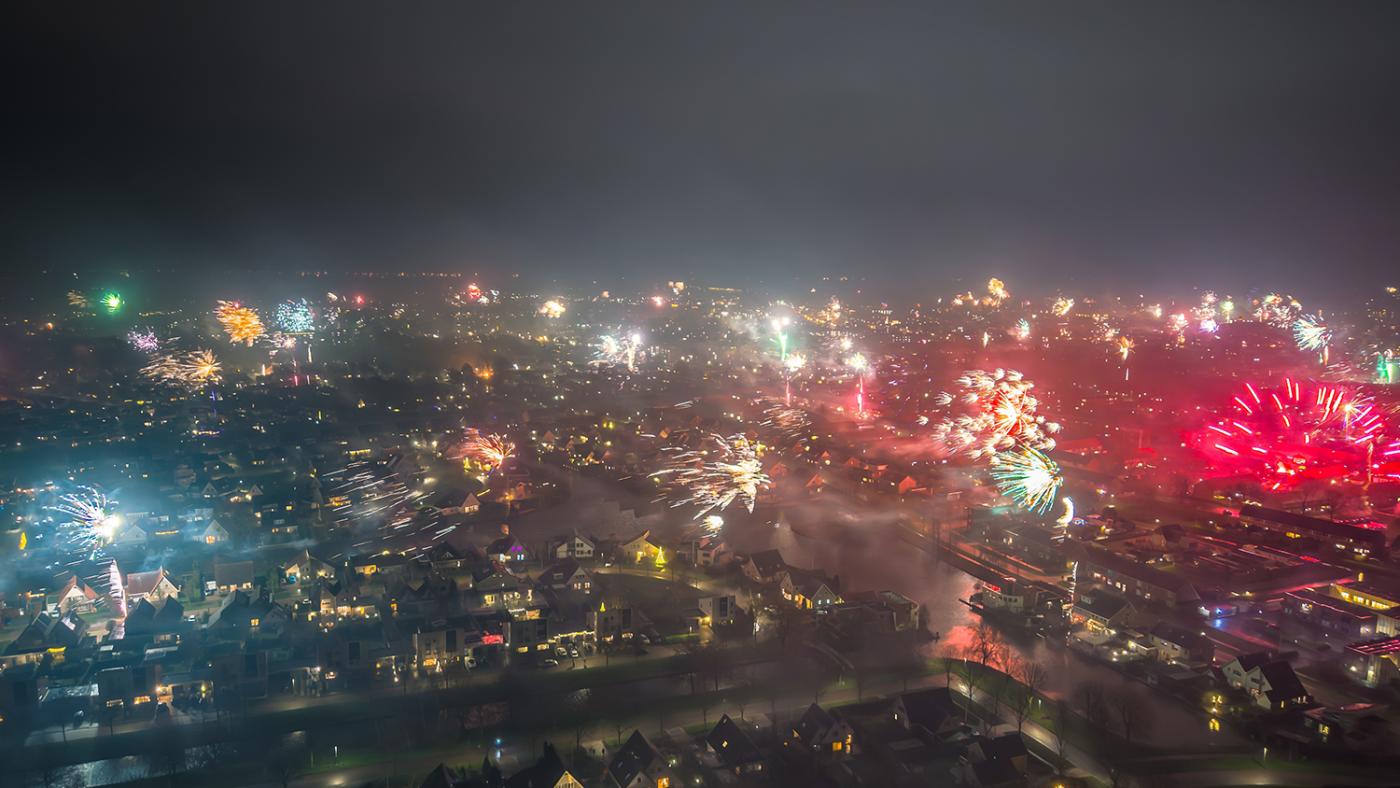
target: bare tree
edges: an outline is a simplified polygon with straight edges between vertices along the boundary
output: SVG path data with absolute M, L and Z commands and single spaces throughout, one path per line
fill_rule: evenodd
M 1079 684 L 1074 690 L 1074 699 L 1085 719 L 1092 725 L 1101 729 L 1106 729 L 1109 715 L 1109 709 L 1103 685 L 1092 681 Z
M 1056 766 L 1057 771 L 1061 769 L 1061 764 L 1065 762 L 1068 748 L 1068 729 L 1071 723 L 1073 715 L 1069 707 L 1068 698 L 1054 704 L 1052 711 L 1053 715 L 1052 728 L 1056 752 L 1058 759 Z
M 1138 692 L 1128 687 L 1122 687 L 1110 694 L 1108 701 L 1126 743 L 1132 745 L 1135 737 L 1145 735 L 1150 732 L 1152 718 L 1143 699 Z
M 1022 729 L 1024 723 L 1049 678 L 1049 672 L 1042 664 L 1029 660 L 1020 661 L 1017 677 L 1023 687 L 1023 691 L 1016 697 L 1014 708 L 1018 731 Z

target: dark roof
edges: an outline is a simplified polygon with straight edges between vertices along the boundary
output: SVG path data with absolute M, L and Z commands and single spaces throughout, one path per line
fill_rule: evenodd
M 1151 628 L 1150 634 L 1163 641 L 1187 648 L 1200 647 L 1209 643 L 1209 639 L 1199 632 L 1194 632 L 1164 620 L 1159 622 Z
M 1110 550 L 1093 545 L 1083 544 L 1078 547 L 1083 561 L 1090 564 L 1126 577 L 1132 578 L 1145 584 L 1176 593 L 1189 600 L 1195 598 L 1196 592 L 1190 581 L 1186 577 L 1159 569 L 1128 557 L 1122 556 Z
M 724 765 L 731 768 L 753 763 L 762 760 L 762 755 L 747 734 L 726 714 L 722 716 L 716 725 L 706 737 L 706 743 Z
M 1110 620 L 1130 605 L 1128 600 L 1117 595 L 1100 592 L 1094 592 L 1090 594 L 1084 594 L 1075 602 L 1074 606 L 1087 611 L 1106 620 Z
M 1261 673 L 1268 682 L 1270 688 L 1267 695 L 1272 702 L 1277 702 L 1306 697 L 1308 693 L 1289 663 L 1281 660 L 1277 660 L 1266 664 L 1261 667 Z
M 617 752 L 607 766 L 608 772 L 620 786 L 628 786 L 635 778 L 661 759 L 661 755 L 638 729 L 634 731 L 627 741 Z
M 1244 671 L 1248 672 L 1257 667 L 1261 667 L 1273 660 L 1268 652 L 1251 652 L 1253 653 L 1240 654 L 1236 658 Z
M 835 717 L 814 702 L 808 708 L 794 728 L 794 732 L 803 743 L 812 744 L 818 736 L 827 732 L 835 725 L 836 721 Z
M 788 571 L 794 588 L 805 597 L 812 598 L 825 586 L 831 594 L 838 594 L 838 580 L 834 578 L 829 578 L 818 570 L 809 570 L 789 569 Z
M 216 563 L 214 572 L 216 585 L 222 586 L 227 585 L 239 585 L 252 583 L 254 575 L 254 566 L 252 561 L 242 561 L 229 563 Z
M 1374 547 L 1384 547 L 1386 535 L 1384 529 L 1369 529 L 1254 505 L 1243 505 L 1241 509 L 1241 516 L 1287 526 L 1296 530 L 1329 539 L 1345 539 L 1368 544 Z
M 771 576 L 787 566 L 778 550 L 772 549 L 755 553 L 749 557 L 758 574 L 765 577 Z
M 553 746 L 546 744 L 544 752 L 540 758 L 534 765 L 511 776 L 504 784 L 509 788 L 553 788 L 559 781 L 567 770 Z
M 987 759 L 1007 759 L 1025 756 L 1029 753 L 1020 732 L 1009 732 L 995 738 L 985 739 L 981 742 L 981 750 Z
M 544 583 L 551 586 L 562 585 L 580 571 L 580 566 L 577 561 L 571 558 L 567 558 L 556 562 L 544 570 L 539 579 Z
M 948 687 L 940 687 L 905 693 L 900 697 L 909 723 L 922 727 L 932 732 L 938 731 L 949 718 L 960 711 Z
M 977 780 L 977 784 L 984 787 L 1021 785 L 1025 784 L 1023 775 L 1019 772 L 1011 761 L 1003 758 L 996 758 L 973 763 L 972 768 Z

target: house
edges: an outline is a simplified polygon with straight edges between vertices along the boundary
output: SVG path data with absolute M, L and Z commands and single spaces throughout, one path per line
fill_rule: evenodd
M 552 553 L 556 559 L 570 558 L 575 559 L 593 559 L 596 549 L 596 543 L 592 540 L 579 534 L 575 531 L 572 535 L 554 547 Z
M 455 515 L 468 516 L 477 514 L 480 509 L 480 502 L 476 495 L 457 488 L 438 490 L 427 502 L 426 507 L 444 516 L 451 516 Z
M 443 620 L 418 625 L 412 635 L 414 666 L 421 671 L 440 671 L 447 666 L 464 662 L 468 657 L 480 661 L 484 656 L 484 644 L 483 634 L 473 618 L 468 615 L 448 620 Z
M 167 597 L 156 604 L 146 599 L 142 599 L 131 607 L 123 623 L 124 632 L 127 637 L 138 635 L 154 635 L 156 643 L 178 642 L 178 632 L 187 627 L 184 618 L 184 606 L 174 597 Z
M 1026 785 L 1026 773 L 1028 752 L 1020 733 L 1012 731 L 994 738 L 979 737 L 976 741 L 966 747 L 959 759 L 959 772 L 964 784 L 981 788 L 1017 788 Z
M 813 702 L 793 727 L 789 739 L 783 746 L 800 746 L 815 754 L 840 754 L 849 755 L 852 750 L 852 728 L 845 720 L 830 713 Z
M 915 630 L 921 626 L 921 607 L 919 603 L 895 591 L 884 590 L 861 592 L 844 597 L 842 602 L 833 610 L 849 612 L 858 607 L 864 608 L 887 625 L 880 628 L 887 632 L 899 632 Z
M 1136 615 L 1135 607 L 1125 598 L 1116 594 L 1096 590 L 1079 594 L 1071 609 L 1071 623 L 1082 625 L 1091 633 L 1112 634 L 1122 627 L 1129 625 Z
M 757 583 L 766 584 L 778 581 L 781 574 L 787 570 L 787 566 L 778 550 L 772 549 L 751 554 L 741 567 L 744 574 Z
M 635 731 L 607 764 L 605 774 L 608 786 L 615 788 L 666 788 L 673 783 L 675 776 L 667 761 L 640 731 Z
M 287 584 L 296 585 L 307 581 L 321 579 L 333 579 L 337 573 L 331 564 L 311 555 L 309 550 L 304 550 L 293 561 L 282 567 L 282 572 L 284 580 Z
M 505 564 L 517 563 L 528 558 L 528 553 L 518 539 L 508 533 L 488 544 L 485 550 L 486 556 L 493 561 Z
M 220 593 L 230 593 L 237 590 L 248 590 L 253 587 L 254 577 L 254 566 L 252 561 L 242 561 L 227 563 L 216 563 L 214 569 L 214 582 L 216 590 Z
M 1400 636 L 1391 636 L 1351 644 L 1347 646 L 1345 654 L 1347 662 L 1346 668 L 1352 677 L 1369 687 L 1378 687 L 1389 683 L 1400 675 Z
M 171 580 L 163 567 L 156 570 L 128 574 L 125 583 L 125 591 L 128 607 L 143 599 L 148 600 L 155 604 L 167 598 L 177 596 L 180 591 Z
M 697 606 L 704 615 L 705 622 L 712 625 L 732 623 L 739 610 L 735 596 L 731 594 L 701 597 L 697 602 Z
M 652 540 L 649 530 L 644 530 L 634 537 L 619 544 L 618 551 L 619 560 L 641 562 L 645 560 L 655 560 L 662 549 Z
M 610 642 L 625 635 L 630 636 L 638 627 L 640 616 L 635 614 L 632 608 L 617 601 L 611 606 L 603 599 L 596 611 L 590 610 L 585 615 L 586 628 L 594 633 L 595 640 L 599 642 Z
M 73 574 L 58 595 L 57 606 L 60 615 L 66 615 L 71 612 L 82 613 L 92 613 L 101 599 L 99 594 L 77 576 Z
M 199 540 L 207 545 L 211 545 L 226 544 L 230 539 L 230 533 L 216 520 L 211 520 L 205 528 L 200 533 Z
M 737 775 L 761 772 L 765 766 L 765 758 L 746 732 L 725 713 L 705 738 L 707 753 L 716 763 L 718 767 Z
M 839 578 L 828 578 L 819 571 L 790 568 L 780 574 L 779 588 L 784 598 L 800 609 L 822 611 L 842 602 L 838 592 Z
M 1221 671 L 1230 687 L 1243 690 L 1261 709 L 1277 711 L 1286 710 L 1311 703 L 1311 697 L 1288 662 L 1274 659 L 1264 651 L 1240 655 L 1222 667 Z
M 1194 632 L 1165 621 L 1161 621 L 1152 627 L 1149 633 L 1150 641 L 1155 648 L 1159 659 L 1168 662 L 1209 662 L 1214 656 L 1214 644 L 1200 632 Z
M 896 699 L 893 710 L 894 720 L 910 730 L 928 737 L 937 737 L 961 725 L 963 714 L 962 709 L 955 701 L 949 688 L 939 687 L 903 693 Z
M 493 573 L 478 581 L 475 586 L 475 592 L 480 596 L 481 604 L 485 608 L 508 609 L 524 608 L 534 601 L 534 590 L 528 581 L 503 571 Z
M 87 623 L 74 613 L 58 616 L 40 612 L 5 649 L 4 655 L 12 655 L 44 651 L 60 651 L 80 645 L 87 632 Z
M 513 775 L 505 781 L 506 788 L 584 788 L 583 784 L 568 771 L 552 745 L 546 742 L 543 754 L 535 764 Z
M 113 539 L 113 546 L 119 548 L 129 548 L 135 550 L 145 549 L 148 541 L 148 534 L 144 529 L 134 524 L 129 524 L 116 533 Z
M 1194 587 L 1185 576 L 1155 567 L 1095 545 L 1079 544 L 1079 583 L 1091 579 L 1113 588 L 1124 594 L 1148 602 L 1155 602 L 1170 607 L 1198 603 L 1201 598 Z
M 567 558 L 557 562 L 544 570 L 539 577 L 538 582 L 548 588 L 555 590 L 568 590 L 586 594 L 592 591 L 592 579 L 590 574 L 580 566 L 576 560 L 571 558 Z

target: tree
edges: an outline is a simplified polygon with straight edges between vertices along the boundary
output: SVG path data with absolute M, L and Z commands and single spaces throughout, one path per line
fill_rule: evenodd
M 1052 731 L 1055 745 L 1055 750 L 1058 757 L 1056 768 L 1059 772 L 1062 763 L 1066 762 L 1066 754 L 1068 747 L 1068 729 L 1072 721 L 1073 715 L 1067 699 L 1055 703 L 1052 709 L 1053 719 L 1053 727 Z
M 1107 727 L 1109 709 L 1104 688 L 1100 683 L 1090 681 L 1079 684 L 1074 690 L 1074 699 L 1085 719 L 1092 725 L 1103 730 Z
M 1016 717 L 1018 732 L 1022 730 L 1023 723 L 1033 707 L 1039 694 L 1043 689 L 1049 677 L 1049 671 L 1040 663 L 1029 660 L 1019 662 L 1017 673 L 1017 678 L 1023 686 L 1023 691 L 1017 696 L 1013 709 Z
M 1124 685 L 1109 695 L 1109 704 L 1116 718 L 1125 741 L 1129 745 L 1133 744 L 1135 735 L 1141 736 L 1150 732 L 1152 717 L 1147 711 L 1145 702 L 1138 692 Z

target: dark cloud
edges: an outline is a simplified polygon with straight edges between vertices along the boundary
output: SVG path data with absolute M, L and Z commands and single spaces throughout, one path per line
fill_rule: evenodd
M 1134 287 L 1195 281 L 1227 289 L 1257 283 L 1356 291 L 1391 269 L 1400 244 L 1398 163 L 1400 51 L 1392 42 L 1400 7 L 1386 3 L 959 4 L 527 3 L 386 5 L 337 3 L 34 4 L 4 31 L 3 64 L 10 81 L 2 144 L 5 254 L 25 264 L 72 266 L 211 261 L 259 266 L 527 268 L 567 278 L 655 277 L 658 271 L 783 282 L 795 275 L 861 270 L 880 283 L 909 277 L 926 284 L 996 272 L 1014 282 Z

